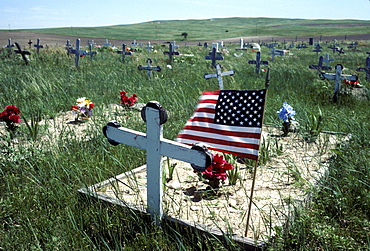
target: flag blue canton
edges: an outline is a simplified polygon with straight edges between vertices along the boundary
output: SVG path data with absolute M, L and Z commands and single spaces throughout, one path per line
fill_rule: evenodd
M 220 91 L 219 98 L 216 105 L 215 115 L 214 119 L 214 123 L 219 124 L 234 126 L 251 127 L 262 127 L 262 123 L 264 107 L 264 101 L 266 93 L 266 90 L 250 91 L 234 91 L 227 90 L 223 91 Z

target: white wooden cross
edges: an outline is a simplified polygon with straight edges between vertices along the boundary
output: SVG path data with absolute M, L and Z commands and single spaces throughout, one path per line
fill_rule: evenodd
M 110 122 L 102 129 L 109 142 L 114 145 L 121 144 L 129 145 L 146 151 L 147 192 L 147 209 L 155 223 L 159 224 L 163 216 L 162 199 L 163 192 L 162 173 L 162 156 L 166 156 L 196 165 L 196 166 L 205 167 L 211 163 L 211 161 L 206 153 L 183 144 L 165 139 L 163 139 L 162 124 L 166 122 L 167 117 L 166 112 L 157 101 L 150 101 L 143 109 L 141 113 L 143 118 L 146 123 L 146 133 L 147 134 L 122 127 L 116 122 Z
M 340 82 L 344 80 L 355 81 L 359 78 L 355 75 L 348 75 L 342 74 L 343 67 L 341 64 L 337 64 L 335 67 L 336 73 L 328 73 L 322 72 L 319 76 L 323 79 L 328 79 L 335 80 L 335 83 L 333 100 L 335 103 L 338 99 L 338 97 L 340 90 Z
M 224 76 L 228 75 L 232 76 L 236 73 L 232 70 L 223 72 L 221 72 L 221 66 L 220 64 L 216 64 L 216 73 L 206 74 L 204 76 L 205 79 L 209 79 L 215 77 L 219 78 L 218 79 L 219 86 L 220 90 L 222 90 L 224 89 L 223 85 L 222 76 Z

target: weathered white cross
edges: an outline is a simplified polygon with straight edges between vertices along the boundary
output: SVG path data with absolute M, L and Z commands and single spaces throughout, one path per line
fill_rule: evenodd
M 147 64 L 149 65 L 145 66 L 139 65 L 138 68 L 138 70 L 145 70 L 149 71 L 147 72 L 149 79 L 151 76 L 151 71 L 155 71 L 160 72 L 161 70 L 160 66 L 151 66 L 152 61 L 149 57 L 147 60 Z
M 165 139 L 163 139 L 162 124 L 166 122 L 167 118 L 167 114 L 157 101 L 151 101 L 145 106 L 141 112 L 142 117 L 146 123 L 146 134 L 126 128 L 122 127 L 116 122 L 109 122 L 103 129 L 104 134 L 112 145 L 124 144 L 138 148 L 146 151 L 147 192 L 147 209 L 155 223 L 159 224 L 163 216 L 162 199 L 163 192 L 162 173 L 162 156 L 166 156 L 196 165 L 202 167 L 208 167 L 212 162 L 212 158 L 204 151 L 179 143 Z
M 248 64 L 255 64 L 256 66 L 256 73 L 259 74 L 260 70 L 260 65 L 268 65 L 269 63 L 269 61 L 261 61 L 260 53 L 259 50 L 256 54 L 256 60 L 250 60 L 249 59 Z
M 337 64 L 335 67 L 336 73 L 328 73 L 322 72 L 321 71 L 320 76 L 322 79 L 326 79 L 335 80 L 334 94 L 333 99 L 334 102 L 337 102 L 339 93 L 340 91 L 340 82 L 344 80 L 355 81 L 359 78 L 355 75 L 348 75 L 342 74 L 343 67 L 341 64 Z
M 215 77 L 219 78 L 218 79 L 219 86 L 220 90 L 222 90 L 224 89 L 223 84 L 222 76 L 226 76 L 228 75 L 232 76 L 236 73 L 232 70 L 223 72 L 221 72 L 221 66 L 220 64 L 216 64 L 216 73 L 206 74 L 204 76 L 205 79 L 209 79 Z

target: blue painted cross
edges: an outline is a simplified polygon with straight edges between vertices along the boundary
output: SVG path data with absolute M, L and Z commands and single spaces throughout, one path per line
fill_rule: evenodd
M 12 47 L 16 46 L 13 44 L 12 43 L 11 38 L 9 38 L 8 41 L 8 45 L 5 46 L 5 48 L 8 48 L 8 54 L 11 55 L 12 53 Z
M 370 57 L 369 55 L 366 59 L 366 66 L 364 67 L 360 67 L 356 69 L 356 71 L 361 72 L 365 72 L 366 74 L 366 80 L 369 80 L 370 78 Z M 367 52 L 367 54 L 370 54 L 370 52 Z
M 228 75 L 232 76 L 236 73 L 232 70 L 224 72 L 221 72 L 221 66 L 220 64 L 216 64 L 216 73 L 206 74 L 204 76 L 205 79 L 209 79 L 215 77 L 217 77 L 219 85 L 220 90 L 223 90 L 224 88 L 222 78 L 222 76 L 226 76 Z
M 209 56 L 206 56 L 205 59 L 208 60 L 212 60 L 212 66 L 215 67 L 216 67 L 216 60 L 224 60 L 224 57 L 220 56 L 223 54 L 221 52 L 217 52 L 217 48 L 215 47 L 213 47 L 212 50 L 213 51 L 209 53 Z
M 159 103 L 155 101 L 151 101 L 142 109 L 141 114 L 142 118 L 146 123 L 146 134 L 141 132 L 128 129 L 120 126 L 119 122 L 113 121 L 109 122 L 103 129 L 104 134 L 112 145 L 124 144 L 138 148 L 146 151 L 147 197 L 147 210 L 150 214 L 152 219 L 155 224 L 160 225 L 163 215 L 163 210 L 162 206 L 163 198 L 163 184 L 162 175 L 163 165 L 162 156 L 166 156 L 171 158 L 190 163 L 193 165 L 201 167 L 203 170 L 212 163 L 212 155 L 207 150 L 196 145 L 191 147 L 183 144 L 168 140 L 163 138 L 163 130 L 162 125 L 167 121 L 167 111 L 163 109 Z
M 326 58 L 324 61 L 324 57 L 322 56 L 319 57 L 319 61 L 318 65 L 309 65 L 310 70 L 311 69 L 324 70 L 332 70 L 332 67 L 329 66 L 329 62 L 335 60 L 333 59 L 329 59 L 329 55 L 327 54 L 326 53 Z M 324 67 L 323 62 L 325 61 L 326 65 Z
M 104 46 L 108 47 L 112 44 L 111 43 L 110 44 L 107 38 L 106 41 L 104 44 Z
M 274 59 L 275 55 L 281 56 L 285 57 L 286 50 L 276 50 L 274 46 L 273 49 L 273 50 L 267 54 L 273 55 L 272 56 L 272 60 L 274 63 Z
M 134 40 L 132 44 L 131 42 L 131 46 L 138 46 L 138 43 L 137 45 L 136 40 Z
M 321 45 L 317 43 L 314 50 L 312 51 L 315 52 L 318 54 L 318 52 L 323 52 L 321 51 L 322 47 L 320 46 Z
M 308 48 L 305 43 L 301 43 L 303 44 L 300 44 L 296 47 L 298 50 Z
M 37 48 L 37 54 L 39 54 L 39 49 L 44 47 L 43 46 L 43 45 L 40 44 L 40 40 L 41 39 L 37 38 L 37 41 L 35 45 L 33 46 Z
M 320 72 L 320 78 L 324 80 L 325 79 L 335 80 L 335 85 L 334 90 L 333 101 L 336 102 L 337 102 L 340 90 L 340 82 L 344 80 L 355 81 L 359 78 L 355 75 L 348 75 L 342 74 L 343 67 L 341 64 L 337 64 L 335 67 L 336 73 L 330 73 Z
M 29 59 L 25 56 L 27 55 L 31 55 L 31 53 L 30 52 L 26 50 L 22 50 L 20 45 L 18 44 L 20 43 L 15 42 L 15 44 L 17 48 L 18 49 L 14 50 L 15 53 L 20 54 L 25 62 L 26 65 L 28 65 Z
M 249 59 L 248 64 L 255 64 L 256 66 L 256 73 L 259 74 L 260 70 L 260 65 L 268 65 L 269 63 L 269 61 L 261 61 L 261 58 L 259 50 L 256 54 L 256 60 L 250 60 Z
M 71 48 L 69 51 L 70 54 L 74 54 L 75 56 L 75 64 L 77 68 L 79 65 L 79 58 L 84 56 L 88 54 L 87 51 L 84 50 L 80 50 L 80 39 L 76 39 L 76 47 L 75 49 Z
M 122 44 L 122 50 L 118 51 L 117 52 L 117 53 L 122 55 L 122 60 L 124 63 L 125 55 L 132 55 L 132 52 L 128 51 L 126 51 L 126 44 Z
M 173 57 L 171 56 L 175 55 L 179 55 L 179 52 L 174 50 L 179 47 L 175 45 L 175 42 L 173 42 L 169 44 L 169 51 L 166 51 L 162 53 L 165 55 L 169 55 L 169 61 L 172 62 Z
M 147 47 L 145 47 L 145 49 L 149 49 L 148 50 L 149 55 L 151 53 L 151 49 L 153 49 L 153 45 L 152 47 L 150 42 L 149 41 Z
M 139 65 L 138 68 L 138 70 L 147 70 L 147 74 L 150 79 L 151 76 L 151 71 L 155 71 L 160 72 L 161 70 L 160 66 L 151 66 L 152 61 L 149 57 L 147 60 L 147 64 L 149 65 L 145 66 Z
M 88 53 L 90 56 L 90 60 L 91 60 L 93 59 L 93 55 L 95 55 L 98 53 L 95 51 L 93 51 L 93 46 L 96 44 L 93 39 L 92 42 L 88 41 L 88 43 L 87 43 L 89 47 L 89 53 Z

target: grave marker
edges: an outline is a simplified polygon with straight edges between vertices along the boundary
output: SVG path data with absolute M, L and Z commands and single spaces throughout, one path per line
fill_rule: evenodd
M 340 82 L 344 80 L 355 81 L 359 78 L 355 75 L 348 75 L 342 74 L 343 67 L 341 64 L 337 64 L 335 67 L 336 73 L 330 73 L 320 72 L 319 74 L 320 78 L 324 80 L 325 79 L 335 80 L 334 94 L 333 99 L 334 102 L 337 102 L 339 93 L 340 91 Z
M 137 41 L 135 39 L 132 44 L 131 42 L 131 46 L 135 46 L 134 47 L 139 45 L 135 42 Z
M 104 44 L 104 46 L 108 47 L 112 44 L 111 43 L 110 44 L 107 38 L 106 41 Z
M 87 55 L 87 51 L 83 50 L 80 50 L 80 39 L 76 39 L 76 47 L 74 50 L 72 47 L 69 49 L 69 53 L 75 55 L 75 64 L 77 68 L 79 65 L 79 58 L 85 56 L 83 55 Z
M 8 45 L 5 46 L 5 48 L 8 48 L 8 54 L 11 55 L 12 53 L 12 47 L 16 46 L 13 44 L 12 43 L 11 38 L 8 38 Z
M 249 49 L 245 48 L 244 47 L 244 43 L 243 38 L 240 38 L 240 43 L 239 48 L 236 48 L 236 50 L 242 50 L 246 51 Z
M 276 50 L 274 46 L 273 49 L 273 50 L 267 54 L 273 55 L 272 56 L 272 60 L 274 63 L 274 59 L 275 55 L 281 56 L 285 57 L 286 50 Z
M 39 54 L 39 49 L 44 47 L 43 46 L 43 45 L 40 44 L 40 40 L 41 39 L 37 38 L 37 41 L 35 45 L 33 46 L 36 47 L 37 51 L 37 54 Z
M 97 54 L 97 52 L 92 50 L 94 45 L 96 44 L 93 39 L 92 42 L 90 42 L 88 41 L 89 50 L 90 60 L 94 59 L 92 58 L 94 57 L 92 56 Z
M 319 61 L 318 65 L 309 65 L 310 70 L 311 69 L 324 70 L 332 70 L 332 66 L 331 68 L 329 64 L 331 62 L 329 61 L 334 61 L 334 59 L 329 59 L 329 55 L 327 53 L 324 61 L 324 58 L 325 57 L 321 56 L 319 57 Z M 323 63 L 325 62 L 326 65 L 324 67 Z
M 175 55 L 179 55 L 179 52 L 174 50 L 179 47 L 176 44 L 175 46 L 175 42 L 173 42 L 169 44 L 169 51 L 166 51 L 162 53 L 165 55 L 169 55 L 169 61 L 172 62 L 173 58 L 172 56 Z
M 151 53 L 151 49 L 153 49 L 153 45 L 152 47 L 150 42 L 149 41 L 147 47 L 144 48 L 147 49 L 149 54 Z
M 159 225 L 163 217 L 162 200 L 163 194 L 162 171 L 162 156 L 165 156 L 187 162 L 200 167 L 208 167 L 212 162 L 212 157 L 199 148 L 189 146 L 165 139 L 163 139 L 163 132 L 162 125 L 167 121 L 167 114 L 157 101 L 151 101 L 145 106 L 141 112 L 142 117 L 146 124 L 146 134 L 122 127 L 116 122 L 109 122 L 103 129 L 103 133 L 112 145 L 124 144 L 138 148 L 146 151 L 147 192 L 147 209 L 150 214 L 153 221 Z
M 224 89 L 223 85 L 222 76 L 226 76 L 228 75 L 232 76 L 236 73 L 232 70 L 224 72 L 221 72 L 221 66 L 220 64 L 216 64 L 216 73 L 206 74 L 204 76 L 205 79 L 211 79 L 209 78 L 217 77 L 219 85 L 220 90 L 222 90 Z
M 151 66 L 152 61 L 149 57 L 147 60 L 147 64 L 148 64 L 147 66 L 143 66 L 139 65 L 138 68 L 138 70 L 147 70 L 147 74 L 150 79 L 151 75 L 151 71 L 155 71 L 160 72 L 161 70 L 160 66 Z
M 366 66 L 364 67 L 360 67 L 356 69 L 356 71 L 361 72 L 365 72 L 366 74 L 366 80 L 369 80 L 370 78 L 370 57 L 369 55 L 366 59 Z M 367 54 L 370 54 L 370 52 L 367 52 Z
M 256 54 L 256 60 L 250 60 L 249 59 L 248 64 L 255 64 L 256 66 L 256 73 L 259 74 L 260 70 L 260 65 L 267 65 L 270 63 L 267 61 L 261 61 L 261 58 L 259 50 Z
M 296 48 L 299 49 L 297 50 L 304 49 L 308 48 L 306 44 L 304 43 L 299 44 Z
M 312 51 L 315 52 L 318 54 L 318 52 L 323 52 L 321 50 L 322 48 L 319 43 L 317 43 L 314 50 Z
M 24 60 L 26 65 L 28 65 L 29 59 L 25 56 L 27 55 L 31 55 L 31 53 L 30 52 L 26 50 L 22 50 L 20 45 L 18 44 L 20 43 L 15 42 L 15 44 L 17 48 L 18 49 L 14 50 L 14 52 L 21 55 L 23 60 Z
M 118 51 L 117 52 L 117 53 L 122 55 L 122 60 L 124 63 L 125 55 L 132 55 L 132 52 L 126 50 L 126 44 L 122 44 L 122 50 Z
M 217 51 L 216 47 L 213 47 L 212 50 L 213 51 L 209 53 L 209 56 L 206 56 L 205 59 L 208 60 L 212 60 L 212 66 L 215 67 L 216 67 L 216 60 L 224 60 L 224 57 L 220 56 L 223 54 L 221 52 L 217 52 Z

